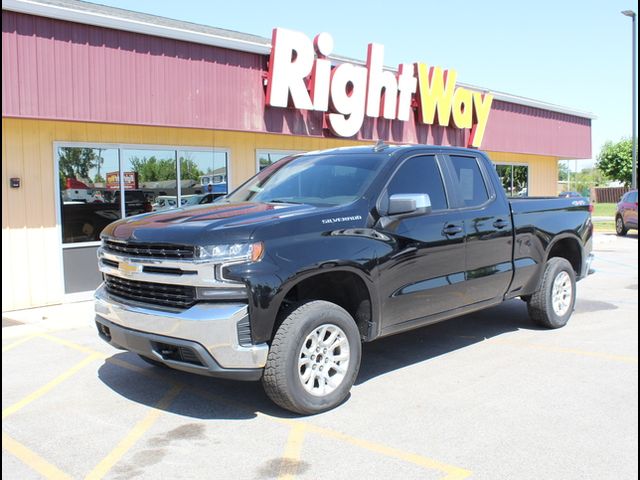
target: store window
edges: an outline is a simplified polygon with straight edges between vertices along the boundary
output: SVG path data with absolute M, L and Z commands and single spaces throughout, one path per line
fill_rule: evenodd
M 512 197 L 524 197 L 528 196 L 528 165 L 508 164 L 498 164 L 495 165 L 497 173 L 500 179 L 507 196 Z
M 302 153 L 301 151 L 289 150 L 256 150 L 256 171 L 259 172 L 260 171 L 281 159 L 291 155 Z
M 121 217 L 121 210 L 117 186 L 109 183 L 111 172 L 119 172 L 118 149 L 110 148 L 98 148 L 76 147 L 58 147 L 56 151 L 59 175 L 60 197 L 60 207 L 62 234 L 63 243 L 89 242 L 99 240 L 99 234 L 105 226 Z
M 125 213 L 127 217 L 151 211 L 173 208 L 177 208 L 178 202 L 176 155 L 176 150 L 134 149 L 121 149 L 123 182 L 119 182 L 118 172 L 113 172 L 114 184 L 121 184 L 124 191 L 125 205 Z
M 216 199 L 228 193 L 227 153 L 220 151 L 195 151 L 186 150 L 178 152 L 179 163 L 180 161 L 182 206 L 211 203 Z
M 179 149 L 139 146 L 133 147 L 78 145 L 63 145 L 56 145 L 56 159 L 59 176 L 61 230 L 63 244 L 70 246 L 74 244 L 99 241 L 101 231 L 110 223 L 121 218 L 143 213 L 212 202 L 217 198 L 228 193 L 228 155 L 226 151 L 207 149 Z

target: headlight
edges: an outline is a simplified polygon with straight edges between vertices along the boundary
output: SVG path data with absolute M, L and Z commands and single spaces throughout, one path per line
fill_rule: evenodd
M 199 246 L 197 249 L 197 258 L 210 261 L 223 263 L 231 262 L 258 261 L 262 257 L 264 250 L 264 246 L 262 242 L 247 244 L 223 244 Z

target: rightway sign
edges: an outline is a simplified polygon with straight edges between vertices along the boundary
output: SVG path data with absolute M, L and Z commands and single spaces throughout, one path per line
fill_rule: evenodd
M 343 63 L 333 67 L 328 57 L 333 52 L 333 38 L 327 33 L 321 33 L 312 41 L 302 33 L 281 28 L 274 28 L 272 38 L 272 49 L 270 57 L 266 98 L 267 105 L 286 108 L 290 97 L 294 107 L 298 109 L 328 112 L 327 118 L 330 129 L 336 136 L 353 137 L 362 127 L 365 115 L 369 117 L 406 121 L 410 119 L 414 97 L 418 108 L 418 121 L 424 124 L 435 124 L 471 130 L 468 146 L 480 147 L 486 127 L 493 98 L 491 94 L 479 92 L 456 86 L 457 74 L 453 69 L 445 70 L 436 66 L 429 66 L 423 63 L 399 64 L 397 73 L 383 69 L 384 46 L 373 43 L 369 44 L 366 66 Z

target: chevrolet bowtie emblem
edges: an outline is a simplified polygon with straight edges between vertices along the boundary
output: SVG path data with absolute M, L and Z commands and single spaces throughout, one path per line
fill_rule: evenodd
M 142 270 L 142 266 L 140 265 L 132 264 L 125 262 L 120 262 L 118 268 L 121 272 L 126 273 L 134 273 L 141 272 Z

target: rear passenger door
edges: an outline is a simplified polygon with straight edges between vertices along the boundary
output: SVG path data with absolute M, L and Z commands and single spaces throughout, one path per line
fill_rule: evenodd
M 464 225 L 465 245 L 465 281 L 463 287 L 464 301 L 460 305 L 471 305 L 482 302 L 500 299 L 508 289 L 512 276 L 512 258 L 513 246 L 510 208 L 504 195 L 496 191 L 482 158 L 472 154 L 450 154 L 446 156 L 449 182 L 451 182 L 452 202 L 452 210 Z

